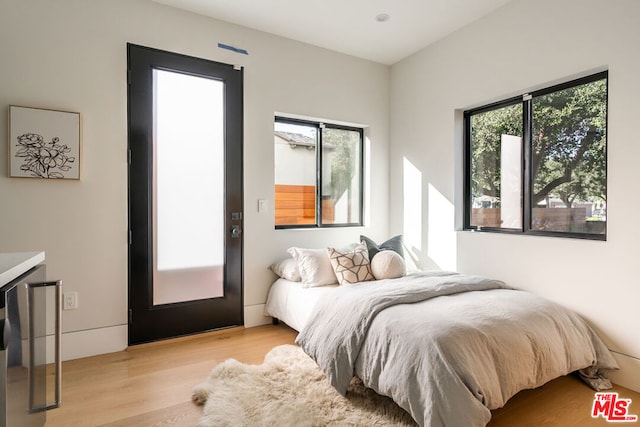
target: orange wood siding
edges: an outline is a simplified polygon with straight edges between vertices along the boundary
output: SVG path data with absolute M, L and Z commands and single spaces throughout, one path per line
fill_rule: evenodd
M 275 185 L 275 225 L 288 225 L 315 224 L 315 186 L 293 185 Z M 322 200 L 323 216 L 323 223 L 334 223 L 334 202 L 330 199 Z
M 281 185 L 275 185 L 275 225 L 284 225 L 315 224 L 315 186 Z

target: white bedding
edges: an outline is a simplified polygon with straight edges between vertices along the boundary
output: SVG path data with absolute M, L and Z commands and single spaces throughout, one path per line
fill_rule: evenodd
M 274 317 L 278 319 L 299 332 L 305 326 L 315 304 L 318 299 L 323 295 L 334 290 L 339 285 L 331 285 L 316 287 L 303 287 L 302 282 L 294 282 L 280 278 L 273 283 L 269 292 L 265 308 L 265 315 Z
M 512 289 L 500 281 L 450 272 L 432 272 L 411 275 L 398 279 L 344 285 L 317 301 L 307 323 L 295 340 L 319 365 L 339 392 L 345 393 L 349 382 L 355 373 L 367 387 L 391 398 L 412 415 L 419 425 L 434 427 L 461 426 L 485 427 L 491 417 L 490 411 L 503 406 L 506 401 L 520 390 L 538 387 L 555 378 L 583 368 L 599 372 L 603 380 L 605 370 L 618 369 L 613 356 L 591 328 L 575 313 L 559 305 L 529 293 Z

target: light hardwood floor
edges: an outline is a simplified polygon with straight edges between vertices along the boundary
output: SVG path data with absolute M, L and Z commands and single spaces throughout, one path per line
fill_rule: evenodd
M 273 326 L 269 325 L 247 329 L 240 328 L 130 348 L 126 351 L 65 362 L 63 368 L 62 406 L 48 412 L 46 427 L 134 426 L 139 427 L 162 426 L 195 426 L 202 410 L 190 401 L 192 387 L 206 378 L 210 370 L 218 363 L 231 357 L 245 363 L 259 364 L 270 349 L 280 344 L 293 344 L 297 332 L 283 325 Z M 541 426 L 601 426 L 608 425 L 603 419 L 593 420 L 590 415 L 594 392 L 577 379 L 567 376 L 556 380 L 538 389 L 521 392 L 509 401 L 505 407 L 494 412 L 490 427 Z M 615 387 L 621 397 L 634 399 L 630 409 L 632 414 L 640 415 L 640 394 L 621 387 Z

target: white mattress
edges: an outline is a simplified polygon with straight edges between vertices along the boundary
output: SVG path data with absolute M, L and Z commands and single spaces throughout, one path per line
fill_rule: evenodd
M 265 307 L 265 315 L 277 318 L 296 330 L 299 331 L 304 327 L 313 308 L 316 302 L 320 296 L 335 289 L 339 285 L 334 285 L 306 288 L 302 287 L 301 282 L 294 282 L 280 278 L 274 282 L 270 289 Z

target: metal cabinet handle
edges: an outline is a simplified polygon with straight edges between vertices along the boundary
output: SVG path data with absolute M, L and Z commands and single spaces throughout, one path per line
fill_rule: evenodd
M 36 406 L 34 395 L 35 381 L 35 376 L 30 374 L 29 394 L 30 410 L 34 412 L 56 408 L 61 405 L 62 373 L 61 346 L 62 329 L 61 324 L 62 292 L 62 280 L 54 281 L 27 284 L 28 292 L 27 302 L 29 321 L 29 335 L 30 359 L 29 363 L 30 372 L 33 373 L 35 369 L 35 361 L 33 355 L 35 351 L 35 332 L 34 328 L 35 316 L 32 304 L 34 289 L 38 288 L 55 286 L 55 387 L 54 402 L 49 403 L 45 403 L 44 407 L 40 406 Z
M 11 328 L 10 327 L 9 318 L 4 318 L 6 319 L 0 319 L 0 334 L 2 335 L 2 339 L 0 341 L 0 351 L 4 351 L 6 350 L 8 346 Z

